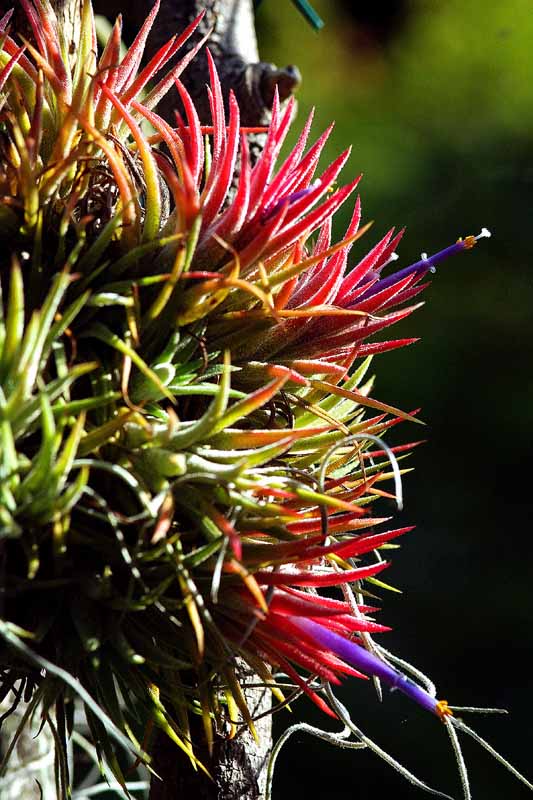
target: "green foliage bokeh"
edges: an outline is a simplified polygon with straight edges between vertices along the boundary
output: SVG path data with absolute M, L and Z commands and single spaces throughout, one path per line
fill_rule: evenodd
M 377 395 L 408 410 L 422 404 L 428 443 L 414 454 L 415 475 L 406 478 L 406 522 L 417 522 L 418 528 L 403 545 L 390 576 L 405 595 L 385 598 L 383 620 L 396 628 L 383 642 L 436 678 L 440 693 L 455 704 L 505 706 L 512 712 L 509 718 L 476 719 L 476 726 L 518 764 L 527 769 L 532 639 L 528 567 L 531 550 L 529 530 L 533 512 L 527 474 L 533 427 L 532 382 L 533 332 L 530 223 L 533 171 L 531 144 L 533 121 L 533 10 L 528 0 L 499 3 L 415 0 L 403 3 L 376 3 L 386 17 L 395 5 L 399 10 L 386 38 L 361 23 L 363 3 L 317 0 L 314 5 L 327 24 L 319 34 L 304 24 L 290 3 L 263 3 L 257 16 L 261 58 L 283 64 L 291 61 L 301 68 L 300 115 L 316 105 L 316 134 L 335 120 L 326 158 L 353 144 L 348 170 L 365 173 L 361 188 L 365 219 L 374 219 L 373 242 L 392 225 L 408 227 L 400 252 L 400 266 L 487 225 L 494 238 L 437 271 L 424 308 L 397 329 L 398 335 L 421 335 L 422 343 L 383 358 L 378 369 Z M 420 794 L 370 756 L 338 753 L 306 739 L 292 745 L 284 760 L 291 774 L 279 778 L 282 796 L 294 782 L 313 790 L 313 797 L 410 798 Z M 380 720 L 358 685 L 344 694 L 360 723 L 395 755 L 438 788 L 460 796 L 445 735 L 425 728 L 425 721 L 388 696 Z M 516 799 L 529 796 L 524 788 L 512 785 L 487 758 L 471 754 L 474 797 L 497 800 L 508 789 Z M 382 738 L 384 717 L 391 735 Z

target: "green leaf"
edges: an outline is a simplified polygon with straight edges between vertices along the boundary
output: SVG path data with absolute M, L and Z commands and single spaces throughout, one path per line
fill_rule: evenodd
M 291 0 L 301 13 L 316 31 L 319 31 L 324 26 L 324 22 L 315 10 L 307 0 Z
M 0 359 L 0 382 L 4 379 L 8 373 L 20 348 L 24 330 L 24 315 L 25 311 L 24 294 L 24 288 L 21 270 L 19 264 L 15 262 L 11 271 L 6 321 L 5 326 L 5 337 Z
M 148 379 L 161 391 L 162 395 L 174 403 L 174 397 L 170 391 L 164 386 L 158 377 L 133 348 L 122 340 L 105 326 L 97 322 L 92 324 L 88 330 L 85 331 L 80 335 L 86 338 L 95 338 L 99 339 L 129 358 Z
M 169 439 L 168 446 L 175 450 L 182 450 L 189 447 L 198 441 L 207 437 L 210 433 L 214 431 L 218 422 L 222 417 L 227 407 L 230 385 L 229 356 L 229 352 L 226 351 L 224 358 L 224 366 L 218 391 L 209 407 L 203 416 L 195 423 L 171 435 Z
M 101 232 L 88 249 L 76 265 L 76 269 L 85 276 L 84 285 L 88 285 L 95 276 L 94 271 L 98 274 L 102 263 L 102 256 L 109 245 L 118 227 L 122 224 L 123 218 L 123 210 L 118 210 L 107 223 Z
M 292 0 L 293 3 L 311 26 L 318 32 L 324 26 L 324 22 L 315 10 L 307 0 Z M 263 0 L 254 0 L 254 7 L 258 8 L 261 4 Z
M 98 611 L 95 605 L 84 594 L 77 592 L 72 592 L 69 597 L 69 609 L 74 626 L 82 643 L 83 649 L 88 653 L 92 653 L 98 650 L 101 646 L 103 631 Z
M 213 434 L 218 433 L 226 428 L 230 426 L 243 417 L 247 416 L 257 409 L 262 407 L 271 400 L 286 383 L 287 376 L 283 376 L 275 379 L 265 386 L 251 393 L 241 400 L 231 406 L 216 424 L 213 430 Z
M 41 446 L 34 460 L 30 471 L 21 484 L 19 495 L 23 497 L 28 494 L 38 492 L 50 479 L 51 468 L 59 445 L 59 440 L 56 436 L 56 426 L 50 402 L 45 393 L 41 393 L 40 397 L 41 411 Z
M 14 436 L 18 437 L 24 434 L 29 434 L 38 427 L 40 416 L 40 395 L 11 409 L 12 419 L 11 419 Z M 99 366 L 97 362 L 88 362 L 75 365 L 70 370 L 68 375 L 50 381 L 46 386 L 46 394 L 51 401 L 55 400 L 64 392 L 79 378 L 94 370 Z

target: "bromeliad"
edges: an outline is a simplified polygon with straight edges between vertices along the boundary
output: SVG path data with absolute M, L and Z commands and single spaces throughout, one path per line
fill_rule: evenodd
M 283 108 L 275 97 L 264 149 L 253 165 L 235 97 L 228 97 L 228 116 L 214 62 L 209 55 L 212 125 L 203 127 L 179 76 L 203 41 L 166 72 L 166 64 L 194 32 L 199 20 L 174 37 L 142 68 L 144 45 L 158 10 L 157 2 L 131 47 L 121 57 L 119 19 L 98 57 L 92 3 L 82 0 L 79 44 L 72 55 L 48 0 L 22 0 L 35 40 L 19 44 L 9 31 L 9 13 L 0 21 L 2 114 L 0 144 L 1 242 L 0 361 L 0 515 L 3 579 L 0 659 L 3 690 L 36 706 L 57 707 L 55 738 L 64 764 L 68 728 L 65 704 L 76 692 L 85 704 L 93 735 L 121 787 L 128 788 L 110 741 L 128 741 L 139 759 L 150 761 L 137 737 L 143 723 L 163 729 L 197 767 L 196 742 L 191 741 L 189 715 L 201 715 L 208 745 L 227 723 L 232 737 L 239 719 L 254 728 L 239 682 L 238 656 L 245 661 L 284 706 L 280 672 L 334 717 L 312 675 L 334 685 L 341 675 L 378 677 L 447 722 L 450 709 L 391 665 L 370 637 L 385 630 L 361 599 L 365 591 L 382 589 L 383 550 L 408 529 L 376 531 L 387 519 L 370 513 L 371 503 L 394 496 L 382 486 L 395 477 L 397 496 L 402 461 L 418 442 L 389 449 L 381 440 L 391 425 L 419 420 L 371 396 L 373 380 L 367 376 L 372 356 L 416 340 L 367 341 L 370 337 L 409 315 L 418 306 L 406 305 L 428 285 L 421 282 L 443 258 L 470 249 L 485 231 L 396 272 L 386 273 L 404 232 L 389 231 L 366 254 L 350 259 L 365 231 L 358 198 L 344 240 L 331 244 L 331 218 L 353 193 L 360 178 L 335 189 L 349 152 L 343 153 L 315 177 L 329 129 L 306 150 L 312 114 L 291 152 L 277 165 L 295 111 L 292 99 Z M 181 97 L 182 111 L 170 125 L 153 108 L 174 83 Z M 320 593 L 326 587 L 345 591 L 343 601 Z M 64 768 L 59 794 L 70 795 Z

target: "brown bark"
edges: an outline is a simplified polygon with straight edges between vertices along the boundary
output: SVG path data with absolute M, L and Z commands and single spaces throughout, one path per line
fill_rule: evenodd
M 60 28 L 64 31 L 69 42 L 75 43 L 79 38 L 77 33 L 79 26 L 81 16 L 80 12 L 82 0 L 51 0 L 51 4 L 56 14 Z M 13 10 L 13 15 L 10 24 L 12 31 L 27 38 L 30 41 L 34 41 L 28 21 L 20 0 L 0 0 L 0 17 L 4 15 L 7 11 Z
M 260 800 L 264 795 L 266 779 L 266 767 L 272 742 L 270 707 L 270 690 L 245 688 L 244 692 L 253 718 L 266 714 L 255 723 L 259 742 L 255 741 L 248 729 L 244 728 L 234 739 L 228 740 L 221 736 L 216 736 L 213 751 L 210 755 L 206 746 L 198 743 L 203 741 L 203 729 L 199 717 L 191 717 L 191 731 L 195 747 L 195 754 L 211 773 L 212 781 L 201 771 L 195 771 L 188 760 L 163 733 L 157 734 L 153 750 L 155 772 L 161 776 L 161 781 L 153 778 L 149 800 L 177 800 L 181 798 L 193 798 L 197 800 Z M 248 680 L 254 680 L 254 676 L 249 675 Z
M 36 714 L 25 727 L 17 742 L 9 762 L 9 768 L 4 776 L 0 778 L 0 796 L 2 800 L 37 800 L 55 797 L 54 756 L 54 742 L 50 726 L 46 725 L 41 729 L 40 715 Z M 1 727 L 0 756 L 4 755 L 22 719 L 26 706 L 22 702 L 15 712 L 4 721 Z M 0 706 L 0 716 L 8 710 L 13 699 L 10 695 Z
M 252 0 L 161 0 L 160 11 L 147 46 L 148 58 L 175 33 L 183 30 L 203 10 L 205 15 L 198 29 L 177 57 L 199 41 L 207 32 L 211 31 L 208 46 L 215 60 L 226 100 L 231 88 L 235 93 L 240 107 L 242 124 L 248 126 L 268 124 L 276 84 L 282 100 L 286 99 L 300 83 L 300 73 L 292 64 L 279 70 L 275 65 L 260 61 L 255 33 Z M 210 113 L 205 86 L 209 80 L 205 48 L 187 68 L 180 78 L 190 92 L 202 122 L 209 122 Z M 126 5 L 120 0 L 93 0 L 97 12 L 113 18 L 122 11 L 125 34 L 131 38 L 142 22 L 152 4 L 150 0 L 132 0 Z M 174 110 L 179 104 L 177 92 L 171 91 L 157 110 L 172 123 Z

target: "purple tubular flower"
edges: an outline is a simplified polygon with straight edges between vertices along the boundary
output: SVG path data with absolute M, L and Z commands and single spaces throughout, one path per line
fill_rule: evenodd
M 320 181 L 317 180 L 309 187 L 297 191 L 282 198 L 265 211 L 261 217 L 261 221 L 263 223 L 272 217 L 286 203 L 290 205 L 309 194 L 314 190 L 320 186 Z
M 420 277 L 429 271 L 433 271 L 436 265 L 449 257 L 465 250 L 471 249 L 475 244 L 479 237 L 469 236 L 442 250 L 431 256 L 422 258 L 421 260 L 396 272 L 373 284 L 374 285 L 356 299 L 358 303 L 370 297 L 402 280 L 410 275 L 416 275 Z
M 442 718 L 451 713 L 445 701 L 439 701 L 420 686 L 384 661 L 355 642 L 344 637 L 307 618 L 299 617 L 290 617 L 291 623 L 296 626 L 319 647 L 331 652 L 350 665 L 366 674 L 377 677 L 390 687 L 403 693 L 424 709 Z

